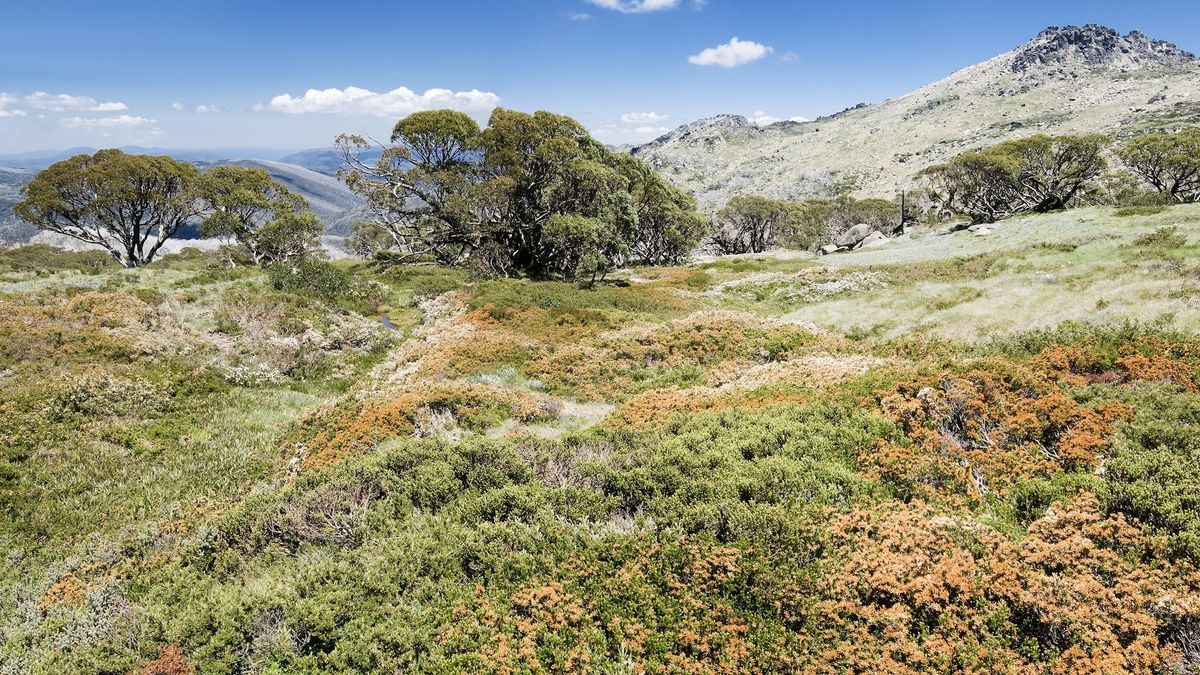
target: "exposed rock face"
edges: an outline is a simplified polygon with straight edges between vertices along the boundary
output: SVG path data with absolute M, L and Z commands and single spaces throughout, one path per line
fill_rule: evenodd
M 829 196 L 848 183 L 858 185 L 857 195 L 890 198 L 900 189 L 918 189 L 917 172 L 963 152 L 1038 133 L 1108 133 L 1120 138 L 1148 130 L 1166 130 L 1200 125 L 1200 61 L 1180 48 L 1135 31 L 1125 35 L 1101 26 L 1049 28 L 1029 42 L 1009 52 L 961 70 L 909 94 L 874 104 L 851 107 L 837 114 L 802 123 L 786 122 L 758 128 L 741 116 L 725 115 L 699 120 L 631 150 L 678 185 L 693 192 L 704 209 L 717 209 L 735 193 L 795 199 Z
M 1094 24 L 1082 26 L 1050 27 L 1038 35 L 1035 39 L 1016 50 L 1010 68 L 1015 73 L 1022 73 L 1039 66 L 1083 65 L 1089 67 L 1115 67 L 1129 70 L 1148 67 L 1176 68 L 1194 62 L 1197 57 L 1166 41 L 1152 40 L 1138 30 L 1123 36 L 1113 29 Z
M 875 248 L 887 244 L 889 240 L 885 235 L 877 231 L 872 231 L 870 234 L 857 244 L 856 249 L 862 249 Z

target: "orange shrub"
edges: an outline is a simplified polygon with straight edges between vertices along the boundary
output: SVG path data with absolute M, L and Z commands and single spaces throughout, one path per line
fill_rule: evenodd
M 525 423 L 549 419 L 551 409 L 542 398 L 529 392 L 509 390 L 468 383 L 448 383 L 430 387 L 405 389 L 383 401 L 359 407 L 325 409 L 304 423 L 317 431 L 308 444 L 309 455 L 303 466 L 310 469 L 335 463 L 346 457 L 367 452 L 383 440 L 414 434 L 422 416 L 438 413 L 451 416 L 453 422 L 469 429 L 481 429 L 509 418 Z
M 138 675 L 191 675 L 195 674 L 195 669 L 185 656 L 181 647 L 177 645 L 167 645 L 159 649 L 158 658 L 143 665 L 138 671 Z
M 1088 469 L 1096 465 L 1106 450 L 1113 423 L 1131 413 L 1126 406 L 1111 404 L 1090 408 L 1067 396 L 1055 381 L 1034 369 L 1016 368 L 1000 372 L 978 369 L 959 374 L 945 374 L 936 382 L 920 379 L 906 382 L 880 398 L 883 413 L 900 423 L 916 447 L 912 453 L 890 449 L 876 456 L 863 457 L 865 469 L 872 474 L 894 476 L 903 484 L 951 488 L 976 500 L 994 491 L 1002 493 L 1012 483 L 1032 477 L 1046 477 L 1060 470 Z M 925 458 L 912 458 L 913 453 L 930 455 Z

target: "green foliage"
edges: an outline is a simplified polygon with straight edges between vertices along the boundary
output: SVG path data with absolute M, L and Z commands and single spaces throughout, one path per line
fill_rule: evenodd
M 374 313 L 387 300 L 378 283 L 353 278 L 346 270 L 334 264 L 316 260 L 303 260 L 293 265 L 280 263 L 269 266 L 267 270 L 270 285 L 277 290 L 310 294 L 327 302 L 342 304 L 362 313 Z
M 1159 205 L 1151 206 L 1135 206 L 1120 208 L 1115 210 L 1114 215 L 1118 217 L 1145 216 L 1155 215 L 1164 212 L 1167 207 Z
M 1160 388 L 1137 393 L 1135 397 L 1137 416 L 1121 428 L 1113 444 L 1112 456 L 1105 465 L 1105 505 L 1109 510 L 1122 513 L 1148 525 L 1171 539 L 1176 554 L 1200 560 L 1200 396 L 1173 392 Z
M 69 236 L 84 242 L 101 246 L 125 267 L 137 267 L 150 263 L 164 243 L 201 211 L 198 198 L 199 171 L 192 165 L 164 156 L 129 155 L 119 150 L 106 149 L 91 155 L 79 155 L 51 165 L 21 189 L 25 199 L 13 207 L 17 215 L 41 229 Z
M 111 255 L 102 251 L 69 251 L 45 244 L 30 244 L 21 246 L 7 247 L 0 247 L 0 272 L 29 272 L 44 274 L 65 270 L 71 270 L 89 274 L 98 274 L 117 265 Z
M 1133 246 L 1166 249 L 1176 249 L 1186 246 L 1188 241 L 1187 236 L 1175 226 L 1160 227 L 1149 233 L 1141 235 L 1131 242 Z
M 1119 149 L 1118 154 L 1124 164 L 1168 201 L 1176 203 L 1182 203 L 1200 201 L 1200 128 L 1191 128 L 1172 133 L 1154 133 L 1144 134 L 1130 140 Z
M 720 254 L 760 253 L 777 244 L 790 224 L 794 208 L 790 202 L 754 195 L 739 195 L 734 197 L 716 214 L 715 227 L 709 235 L 710 245 Z
M 982 151 L 964 153 L 947 163 L 929 167 L 919 174 L 929 183 L 931 197 L 944 208 L 965 213 L 976 223 L 993 222 L 1020 213 L 1049 211 L 1066 208 L 1086 199 L 1099 188 L 1096 181 L 1108 166 L 1102 154 L 1110 140 L 1103 136 L 1059 136 L 1036 135 L 1022 139 L 1004 142 Z
M 369 146 L 362 137 L 342 136 L 337 140 L 348 166 L 342 175 L 348 186 L 366 198 L 375 217 L 356 227 L 356 247 L 381 247 L 395 251 L 398 262 L 433 260 L 443 264 L 469 267 L 482 276 L 528 275 L 532 277 L 595 280 L 611 268 L 631 262 L 658 264 L 675 262 L 688 253 L 703 233 L 703 220 L 694 212 L 695 202 L 667 184 L 639 160 L 608 150 L 569 117 L 538 111 L 533 115 L 497 108 L 483 131 L 466 114 L 445 110 L 419 112 L 397 122 L 390 146 L 374 166 L 358 161 L 358 154 Z
M 306 200 L 272 179 L 264 169 L 229 166 L 213 166 L 204 173 L 200 190 L 209 207 L 209 211 L 202 225 L 202 232 L 207 236 L 231 240 L 254 264 L 267 265 L 314 256 L 320 252 L 319 238 L 323 230 L 323 222 L 308 210 Z

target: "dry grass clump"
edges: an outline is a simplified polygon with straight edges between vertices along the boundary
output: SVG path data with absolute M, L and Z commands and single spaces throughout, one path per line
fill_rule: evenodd
M 869 270 L 856 271 L 826 267 L 809 267 L 794 273 L 760 272 L 717 284 L 711 287 L 705 294 L 717 296 L 731 295 L 761 302 L 767 301 L 785 304 L 816 303 L 831 299 L 889 287 L 889 276 L 881 272 Z

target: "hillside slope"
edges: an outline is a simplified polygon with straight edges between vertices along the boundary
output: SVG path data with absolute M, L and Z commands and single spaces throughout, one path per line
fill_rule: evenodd
M 345 184 L 333 177 L 304 167 L 279 161 L 251 160 L 223 160 L 215 164 L 234 165 L 264 169 L 275 179 L 308 200 L 310 209 L 325 223 L 325 234 L 344 236 L 350 233 L 354 222 L 362 215 L 365 203 L 360 197 L 347 188 Z
M 316 274 L 273 274 L 192 250 L 137 270 L 119 270 L 105 255 L 0 248 L 0 543 L 0 673 L 326 673 L 589 672 L 1185 673 L 1200 661 L 1200 340 L 1200 204 L 1128 213 L 1100 207 L 1008 220 L 986 236 L 921 228 L 880 248 L 817 258 L 803 253 L 727 257 L 683 267 L 625 270 L 622 281 L 584 290 L 572 284 L 511 279 L 472 281 L 459 269 L 338 262 Z
M 1026 44 L 903 96 L 804 123 L 781 122 L 760 129 L 741 116 L 725 115 L 698 121 L 632 150 L 677 184 L 693 191 L 704 207 L 717 207 L 735 193 L 757 193 L 790 199 L 821 195 L 836 185 L 854 185 L 861 194 L 889 197 L 902 187 L 911 189 L 916 172 L 962 152 L 1033 133 L 1105 133 L 1126 136 L 1140 131 L 1200 124 L 1200 60 L 1168 43 L 1153 40 L 1136 31 L 1124 36 L 1099 25 L 1051 27 Z

